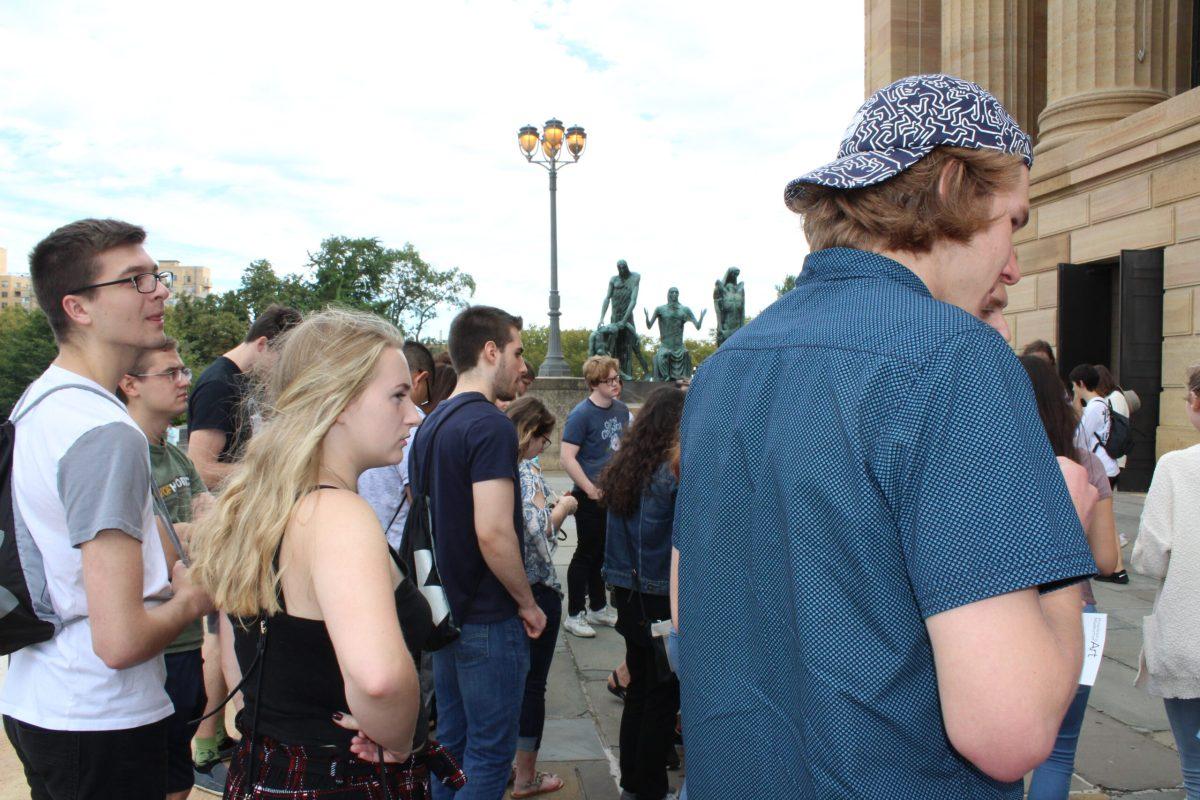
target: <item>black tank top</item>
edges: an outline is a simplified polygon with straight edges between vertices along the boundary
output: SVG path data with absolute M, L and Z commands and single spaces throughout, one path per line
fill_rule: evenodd
M 258 681 L 254 676 L 243 687 L 244 707 L 241 727 L 248 732 L 256 709 L 259 705 L 258 732 L 284 743 L 347 751 L 354 733 L 335 724 L 331 714 L 349 710 L 341 671 L 324 621 L 290 616 L 280 591 L 281 612 L 268 618 L 267 646 L 262 665 L 261 699 L 256 693 Z M 418 665 L 422 645 L 432 631 L 431 613 L 427 603 L 410 579 L 403 577 L 395 592 L 396 608 L 407 647 Z M 235 653 L 243 675 L 253 666 L 260 636 L 259 617 L 233 619 Z M 414 751 L 425 743 L 429 726 L 417 724 Z M 403 569 L 397 555 L 392 551 L 392 559 Z M 278 549 L 274 563 L 278 569 Z M 419 720 L 426 717 L 423 708 Z

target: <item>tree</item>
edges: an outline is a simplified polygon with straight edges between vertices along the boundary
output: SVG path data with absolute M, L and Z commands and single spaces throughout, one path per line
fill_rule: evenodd
M 781 297 L 796 287 L 796 276 L 789 274 L 787 274 L 782 284 L 774 286 L 777 292 L 777 297 Z
M 0 311 L 0 415 L 6 419 L 13 406 L 27 387 L 46 369 L 57 354 L 57 347 L 47 318 L 40 309 L 31 309 L 15 306 Z
M 380 312 L 401 330 L 407 338 L 419 339 L 424 325 L 437 315 L 441 306 L 462 307 L 475 292 L 476 284 L 471 276 L 454 267 L 442 271 L 425 262 L 411 243 L 406 243 L 402 249 L 385 251 L 391 261 L 391 267 L 384 281 Z
M 570 375 L 581 376 L 583 363 L 588 358 L 588 341 L 591 331 L 587 329 L 565 329 L 560 332 L 564 358 L 567 363 Z M 536 374 L 545 358 L 548 348 L 548 326 L 540 325 L 529 325 L 522 332 L 522 342 L 525 350 L 524 358 Z
M 325 239 L 316 253 L 310 252 L 307 266 L 312 270 L 312 281 L 307 285 L 317 308 L 333 304 L 379 313 L 383 311 L 382 293 L 395 260 L 394 253 L 383 246 L 378 238 L 352 238 L 337 236 Z
M 243 341 L 250 324 L 249 311 L 237 292 L 231 291 L 199 299 L 184 295 L 166 309 L 165 328 L 168 335 L 178 340 L 180 355 L 185 364 L 197 374 L 205 368 L 217 357 Z
M 314 299 L 312 290 L 297 276 L 291 275 L 280 278 L 275 272 L 270 262 L 265 259 L 259 259 L 250 263 L 242 274 L 241 284 L 237 294 L 253 319 L 273 303 L 278 303 L 296 308 L 302 311 L 311 310 L 318 305 Z
M 705 359 L 713 354 L 717 348 L 714 338 L 715 336 L 704 340 L 687 339 L 684 343 L 685 348 L 689 351 L 694 367 L 698 367 Z

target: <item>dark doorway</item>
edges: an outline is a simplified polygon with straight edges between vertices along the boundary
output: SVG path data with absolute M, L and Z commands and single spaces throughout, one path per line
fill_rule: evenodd
M 1120 385 L 1137 393 L 1142 405 L 1131 419 L 1134 447 L 1121 474 L 1121 488 L 1128 491 L 1147 491 L 1154 468 L 1161 385 L 1163 258 L 1162 250 L 1123 250 L 1118 261 L 1082 265 L 1060 264 L 1058 274 L 1058 361 L 1063 378 L 1075 366 L 1082 363 L 1108 365 Z

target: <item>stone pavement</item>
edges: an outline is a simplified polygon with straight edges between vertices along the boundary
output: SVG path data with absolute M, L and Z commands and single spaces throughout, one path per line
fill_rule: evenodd
M 1103 667 L 1091 695 L 1077 758 L 1072 797 L 1076 800 L 1129 797 L 1141 800 L 1183 799 L 1178 760 L 1161 701 L 1133 687 L 1141 638 L 1141 617 L 1150 612 L 1156 589 L 1153 581 L 1134 574 L 1128 586 L 1094 583 L 1099 609 L 1110 615 Z M 561 631 L 549 681 L 546 727 L 539 768 L 560 775 L 566 783 L 563 791 L 547 796 L 559 800 L 615 800 L 619 793 L 615 778 L 621 703 L 606 691 L 606 676 L 623 658 L 623 642 L 613 629 L 600 627 L 596 639 L 579 639 Z M 20 768 L 7 741 L 0 736 L 0 800 L 26 800 L 29 796 Z M 1118 492 L 1116 504 L 1118 528 L 1132 539 L 1135 535 L 1144 496 Z M 567 540 L 560 545 L 556 560 L 565 586 L 565 569 L 575 545 L 573 524 L 567 522 Z M 570 485 L 561 472 L 549 475 L 551 487 L 562 492 Z M 670 773 L 672 785 L 677 788 L 683 772 Z M 193 800 L 211 797 L 193 791 Z

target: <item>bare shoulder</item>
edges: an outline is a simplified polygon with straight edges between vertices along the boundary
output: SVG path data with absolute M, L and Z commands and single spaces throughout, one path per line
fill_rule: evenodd
M 355 492 L 342 489 L 323 489 L 310 493 L 299 502 L 290 527 L 297 538 L 320 550 L 332 547 L 342 547 L 351 543 L 368 542 L 379 545 L 381 549 L 386 540 L 377 516 L 369 504 Z

